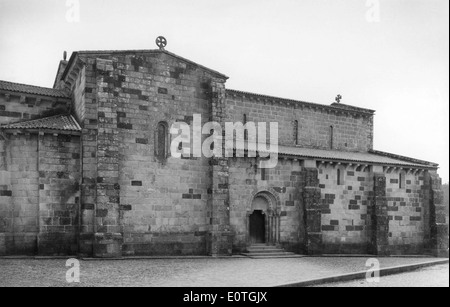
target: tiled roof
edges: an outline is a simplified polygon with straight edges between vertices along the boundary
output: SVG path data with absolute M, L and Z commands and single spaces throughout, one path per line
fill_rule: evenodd
M 376 152 L 349 152 L 330 150 L 315 149 L 296 147 L 278 146 L 278 154 L 281 155 L 296 156 L 300 158 L 313 158 L 317 160 L 336 161 L 345 161 L 366 164 L 376 164 L 398 166 L 428 168 L 434 168 L 439 165 L 429 162 L 423 161 L 419 164 L 419 160 L 415 160 L 408 158 L 402 159 L 390 157 L 385 154 L 379 154 Z M 269 153 L 269 150 L 263 150 L 259 151 Z
M 16 123 L 9 124 L 1 127 L 3 129 L 47 129 L 69 131 L 81 131 L 81 128 L 77 122 L 72 115 L 58 115 L 54 116 L 44 118 Z
M 60 90 L 29 85 L 9 82 L 0 80 L 0 90 L 20 93 L 31 94 L 46 96 L 58 98 L 68 98 L 68 95 L 64 92 Z

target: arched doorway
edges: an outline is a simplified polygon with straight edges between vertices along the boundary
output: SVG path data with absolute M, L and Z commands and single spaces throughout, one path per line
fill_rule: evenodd
M 277 244 L 279 241 L 279 216 L 277 208 L 277 202 L 274 196 L 268 192 L 264 191 L 256 194 L 254 197 L 251 204 L 251 208 L 248 212 L 247 216 L 248 234 L 248 242 L 250 245 L 255 244 Z
M 250 216 L 250 243 L 253 244 L 261 244 L 266 243 L 265 219 L 265 216 L 262 210 L 255 210 Z

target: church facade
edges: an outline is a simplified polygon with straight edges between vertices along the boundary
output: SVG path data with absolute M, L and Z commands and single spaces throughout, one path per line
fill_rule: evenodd
M 338 103 L 324 105 L 226 89 L 227 76 L 160 48 L 156 50 L 110 51 L 81 51 L 60 62 L 53 89 L 0 81 L 0 255 L 75 255 L 91 257 L 113 257 L 151 255 L 230 255 L 244 252 L 254 244 L 266 244 L 299 254 L 371 254 L 376 255 L 413 254 L 447 255 L 448 231 L 437 164 L 375 150 L 373 146 L 374 111 Z M 278 123 L 278 162 L 275 168 L 265 169 L 259 167 L 262 155 L 238 157 L 198 157 L 184 155 L 180 158 L 173 157 L 171 128 L 178 123 L 192 124 L 195 115 L 201 115 L 202 123 Z

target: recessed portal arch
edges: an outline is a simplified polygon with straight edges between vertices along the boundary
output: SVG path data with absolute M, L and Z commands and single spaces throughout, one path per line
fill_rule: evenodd
M 273 194 L 268 191 L 261 191 L 253 195 L 250 210 L 248 210 L 247 218 L 248 232 L 248 244 L 276 244 L 279 242 L 280 230 L 280 216 L 278 208 L 279 208 L 277 199 Z

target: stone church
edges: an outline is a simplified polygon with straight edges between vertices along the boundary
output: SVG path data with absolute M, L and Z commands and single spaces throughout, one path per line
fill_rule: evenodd
M 0 255 L 72 255 L 88 257 L 111 257 L 171 255 L 202 255 L 223 256 L 245 253 L 255 246 L 266 246 L 297 254 L 361 254 L 384 255 L 410 254 L 447 255 L 448 236 L 438 164 L 375 150 L 373 144 L 375 111 L 335 102 L 325 105 L 226 89 L 227 76 L 165 50 L 165 41 L 159 39 L 159 49 L 119 51 L 79 51 L 60 62 L 53 87 L 49 88 L 0 81 Z M 191 123 L 194 114 L 201 114 L 203 122 L 278 122 L 279 145 L 277 166 L 272 169 L 258 168 L 261 157 L 172 157 L 170 150 L 171 137 L 170 128 L 176 122 Z

